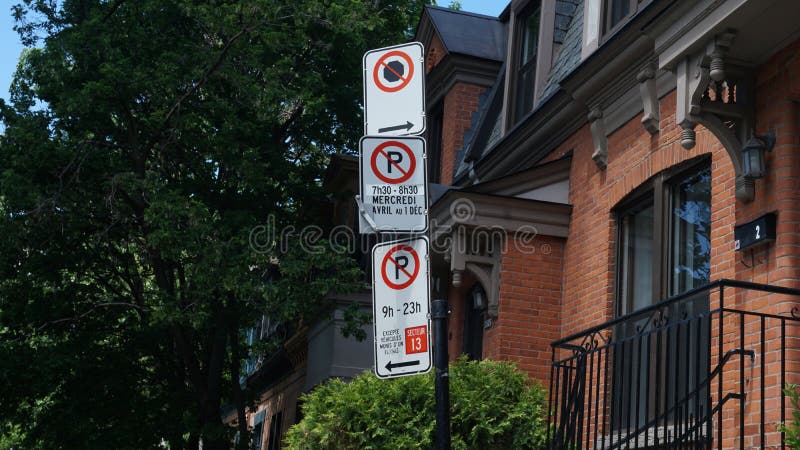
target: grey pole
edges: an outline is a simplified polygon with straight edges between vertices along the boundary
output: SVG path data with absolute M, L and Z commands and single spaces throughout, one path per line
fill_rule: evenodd
M 448 319 L 449 309 L 447 300 L 437 299 L 432 302 L 432 315 L 434 330 L 434 350 L 436 417 L 436 450 L 450 450 L 451 441 L 450 426 L 449 376 L 449 363 L 447 343 L 448 337 Z

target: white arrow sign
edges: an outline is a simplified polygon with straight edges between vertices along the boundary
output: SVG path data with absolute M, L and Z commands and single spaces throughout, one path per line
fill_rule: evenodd
M 368 51 L 363 57 L 364 83 L 365 135 L 417 135 L 423 133 L 425 129 L 424 49 L 421 43 L 416 42 L 407 44 Z
M 431 368 L 432 357 L 430 335 L 430 325 L 429 244 L 427 238 L 421 237 L 375 245 L 372 252 L 373 294 L 373 306 L 375 334 L 375 373 L 380 378 L 391 378 L 428 372 Z

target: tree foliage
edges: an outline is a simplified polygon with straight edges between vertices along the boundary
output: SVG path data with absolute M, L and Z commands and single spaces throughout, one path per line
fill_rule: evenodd
M 430 372 L 425 375 L 406 377 L 382 381 L 369 372 L 349 382 L 335 380 L 317 388 L 305 397 L 303 405 L 304 419 L 289 430 L 286 441 L 290 450 L 346 449 L 433 448 L 435 427 L 434 374 Z M 546 428 L 546 403 L 544 391 L 510 363 L 489 361 L 469 362 L 462 359 L 450 366 L 451 426 L 453 449 L 530 449 L 544 448 Z
M 361 131 L 361 56 L 365 50 L 404 41 L 419 17 L 422 0 L 208 0 L 26 0 L 14 8 L 19 33 L 30 48 L 22 56 L 13 82 L 10 105 L 0 102 L 0 114 L 6 130 L 0 137 L 0 411 L 15 435 L 25 435 L 25 448 L 154 448 L 166 441 L 172 449 L 197 447 L 201 437 L 205 448 L 225 448 L 232 432 L 220 422 L 220 406 L 230 400 L 243 412 L 250 393 L 239 391 L 240 361 L 249 353 L 239 333 L 263 314 L 285 321 L 311 321 L 327 311 L 326 294 L 356 288 L 359 273 L 345 254 L 303 251 L 297 238 L 285 245 L 252 246 L 252 230 L 269 223 L 275 230 L 298 229 L 323 220 L 320 181 L 329 153 L 354 150 Z

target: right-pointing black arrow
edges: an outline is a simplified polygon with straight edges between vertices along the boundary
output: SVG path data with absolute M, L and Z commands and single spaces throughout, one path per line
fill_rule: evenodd
M 411 361 L 399 363 L 394 363 L 394 364 L 390 361 L 386 364 L 385 368 L 391 372 L 393 368 L 397 368 L 415 366 L 420 364 L 420 361 L 416 360 L 418 361 Z
M 378 132 L 381 133 L 400 130 L 404 129 L 408 131 L 415 125 L 410 122 L 411 121 L 407 121 L 407 123 L 405 124 L 389 127 L 379 129 Z

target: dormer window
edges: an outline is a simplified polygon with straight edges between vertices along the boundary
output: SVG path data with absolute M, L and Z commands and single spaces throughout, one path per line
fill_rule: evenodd
M 633 6 L 634 0 L 611 0 L 608 5 L 607 18 L 608 22 L 607 29 L 612 29 L 619 24 L 629 15 Z
M 519 49 L 516 74 L 516 92 L 514 122 L 516 123 L 532 110 L 534 103 L 537 58 L 539 42 L 540 12 L 540 3 L 536 1 L 529 5 L 518 18 L 518 35 Z
M 604 0 L 604 18 L 603 35 L 608 36 L 614 33 L 626 23 L 628 19 L 635 15 L 639 8 L 641 3 L 647 3 L 642 0 Z

